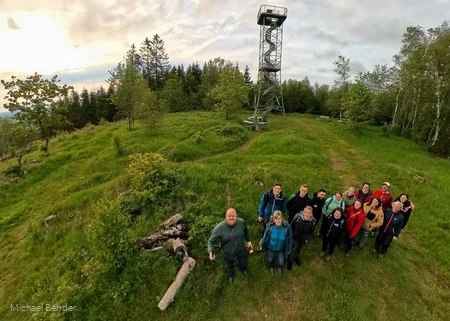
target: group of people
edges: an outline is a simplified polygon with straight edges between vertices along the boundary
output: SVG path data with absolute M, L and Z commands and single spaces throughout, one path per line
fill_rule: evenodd
M 271 275 L 281 275 L 285 259 L 287 258 L 287 269 L 291 270 L 294 264 L 301 266 L 300 255 L 307 244 L 316 234 L 322 237 L 322 250 L 318 255 L 326 261 L 330 261 L 337 246 L 345 250 L 345 257 L 349 258 L 353 248 L 362 249 L 365 245 L 370 236 L 374 236 L 378 232 L 374 246 L 369 253 L 378 253 L 377 258 L 382 259 L 388 250 L 391 243 L 397 239 L 401 231 L 407 224 L 414 207 L 407 194 L 400 194 L 395 200 L 392 195 L 389 182 L 384 182 L 381 187 L 372 193 L 369 182 L 365 182 L 359 190 L 349 187 L 344 193 L 338 192 L 326 199 L 326 190 L 322 189 L 317 192 L 310 199 L 307 185 L 301 185 L 299 191 L 288 198 L 284 195 L 280 184 L 273 185 L 272 189 L 264 193 L 261 198 L 258 211 L 258 221 L 263 224 L 261 239 L 258 252 L 267 253 L 267 264 Z M 208 242 L 209 259 L 215 260 L 214 246 L 218 240 L 226 268 L 229 283 L 233 283 L 234 273 L 234 261 L 237 259 L 239 270 L 247 277 L 247 265 L 248 253 L 253 253 L 253 248 L 246 223 L 243 219 L 237 217 L 236 209 L 230 208 L 226 211 L 225 220 L 219 223 L 214 229 Z M 321 219 L 320 229 L 316 227 Z

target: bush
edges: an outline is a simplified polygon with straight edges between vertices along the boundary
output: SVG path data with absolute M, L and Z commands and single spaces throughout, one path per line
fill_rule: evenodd
M 101 118 L 99 122 L 99 125 L 103 126 L 107 124 L 108 124 L 108 120 L 107 122 L 104 118 Z
M 24 172 L 22 168 L 22 166 L 15 164 L 16 165 L 9 166 L 4 172 L 5 175 L 11 178 L 18 177 L 22 177 L 24 176 Z
M 135 154 L 130 156 L 130 163 L 128 170 L 131 182 L 131 190 L 123 195 L 121 198 L 122 207 L 129 213 L 139 213 L 141 209 L 145 208 L 149 209 L 155 206 L 159 207 L 164 206 L 173 206 L 176 201 L 182 201 L 184 193 L 182 188 L 185 177 L 183 171 L 179 166 L 175 167 L 168 164 L 166 160 L 161 154 L 151 153 L 145 153 L 143 154 Z

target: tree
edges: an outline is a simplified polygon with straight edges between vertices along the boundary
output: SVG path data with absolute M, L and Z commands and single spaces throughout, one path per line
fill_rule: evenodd
M 211 92 L 211 96 L 218 101 L 214 106 L 215 110 L 225 115 L 225 119 L 229 119 L 230 115 L 235 111 L 240 110 L 248 101 L 248 94 L 244 79 L 239 71 L 230 65 L 227 65 L 220 73 L 218 82 Z
M 254 84 L 251 78 L 251 77 L 248 65 L 246 65 L 244 71 L 243 75 L 245 83 L 248 89 L 249 88 L 253 88 Z
M 337 60 L 332 63 L 336 66 L 334 70 L 338 77 L 334 83 L 334 87 L 335 91 L 333 91 L 333 95 L 330 96 L 330 98 L 335 100 L 331 104 L 327 104 L 335 109 L 330 112 L 333 116 L 335 114 L 334 110 L 339 112 L 339 117 L 342 118 L 342 113 L 343 111 L 340 102 L 342 98 L 348 90 L 350 84 L 349 80 L 350 76 L 350 59 L 345 57 L 346 56 L 339 55 Z M 336 93 L 337 97 L 334 96 Z
M 336 66 L 334 70 L 337 75 L 339 79 L 335 80 L 335 85 L 336 87 L 347 86 L 350 78 L 350 59 L 345 57 L 346 56 L 339 55 L 337 60 L 332 63 Z
M 109 85 L 113 87 L 114 90 L 117 89 L 118 85 L 125 74 L 126 64 L 122 62 L 119 62 L 116 67 L 109 71 L 107 72 L 111 75 L 110 76 L 106 81 Z
M 21 122 L 35 126 L 38 130 L 41 138 L 44 142 L 43 151 L 48 151 L 49 140 L 55 134 L 58 127 L 57 119 L 52 117 L 52 108 L 56 108 L 67 96 L 70 89 L 74 89 L 70 86 L 64 85 L 57 85 L 60 81 L 56 75 L 49 79 L 45 79 L 40 75 L 36 73 L 34 75 L 27 77 L 24 81 L 14 76 L 11 77 L 12 81 L 0 81 L 8 92 L 4 99 L 8 101 L 4 106 L 11 112 L 16 112 L 14 118 Z
M 134 67 L 128 64 L 126 68 L 124 76 L 119 85 L 115 96 L 110 99 L 118 106 L 120 112 L 127 118 L 129 130 L 133 130 L 135 121 L 138 118 L 147 118 L 147 120 L 152 121 L 156 124 L 158 119 L 161 115 L 163 110 L 157 102 L 156 95 L 150 91 L 145 80 L 134 68 Z
M 211 94 L 213 88 L 215 88 L 219 80 L 220 71 L 221 72 L 225 65 L 225 60 L 219 57 L 218 57 L 208 61 L 208 63 L 205 63 L 202 71 L 201 78 L 202 81 L 200 87 L 200 96 L 202 100 L 202 107 L 206 110 L 210 110 L 217 102 Z
M 0 157 L 8 154 L 12 157 L 17 157 L 18 164 L 19 168 L 22 164 L 22 157 L 33 150 L 34 141 L 38 138 L 37 131 L 31 126 L 22 124 L 18 122 L 11 119 L 5 118 L 0 118 Z
M 181 82 L 177 76 L 171 76 L 166 83 L 161 92 L 161 98 L 167 106 L 170 112 L 176 112 L 184 110 L 183 106 L 185 101 L 184 96 L 185 96 Z
M 140 54 L 138 52 L 134 44 L 134 42 L 131 46 L 131 47 L 127 52 L 125 59 L 127 65 L 131 65 L 138 73 L 141 73 L 142 71 L 142 58 Z
M 357 131 L 361 128 L 361 126 L 368 123 L 372 119 L 371 106 L 371 94 L 369 89 L 361 82 L 357 82 L 351 86 L 349 90 L 344 95 L 342 99 L 342 106 L 344 113 L 345 118 L 349 121 L 350 127 L 352 130 Z
M 147 37 L 143 42 L 140 51 L 142 57 L 143 67 L 143 72 L 148 82 L 148 86 L 153 90 L 157 90 L 163 88 L 164 85 L 169 73 L 170 68 L 169 59 L 168 55 L 165 50 L 165 45 L 164 41 L 156 33 L 150 41 Z

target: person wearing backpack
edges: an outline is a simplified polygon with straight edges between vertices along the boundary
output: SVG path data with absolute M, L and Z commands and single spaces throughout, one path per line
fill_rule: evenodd
M 300 187 L 299 192 L 292 194 L 289 198 L 287 202 L 287 210 L 289 214 L 288 222 L 291 224 L 293 218 L 296 214 L 301 212 L 308 204 L 310 200 L 309 198 L 308 191 L 308 186 L 304 184 L 303 183 Z
M 345 237 L 346 253 L 345 257 L 349 258 L 352 248 L 352 242 L 355 237 L 358 233 L 361 228 L 365 218 L 365 214 L 362 207 L 362 203 L 358 198 L 351 207 L 350 206 L 346 213 L 346 228 Z
M 291 226 L 283 218 L 282 211 L 276 210 L 272 216 L 265 230 L 265 232 L 260 245 L 262 252 L 267 252 L 267 261 L 270 274 L 274 277 L 275 273 L 273 266 L 273 262 L 276 257 L 276 273 L 281 277 L 285 256 L 287 258 L 292 248 L 292 233 Z
M 323 217 L 320 231 L 318 235 L 322 235 L 323 236 L 326 231 L 327 227 L 327 220 L 326 218 L 332 213 L 333 213 L 336 208 L 340 208 L 345 211 L 345 204 L 343 200 L 342 199 L 342 194 L 341 192 L 337 192 L 337 193 L 326 200 L 322 210 Z
M 273 215 L 274 211 L 278 210 L 285 214 L 286 208 L 286 198 L 282 192 L 281 184 L 276 183 L 278 184 L 274 184 L 272 189 L 264 193 L 261 198 L 259 206 L 258 215 L 258 221 L 263 223 L 262 236 L 264 235 L 265 229 L 270 220 L 271 216 Z M 261 248 L 258 250 L 261 251 Z
M 324 235 L 323 233 L 322 252 L 318 255 L 326 261 L 326 262 L 330 260 L 333 254 L 338 241 L 344 231 L 345 227 L 344 210 L 341 208 L 336 208 L 333 213 L 329 214 L 326 219 L 326 229 Z
M 306 206 L 302 212 L 296 214 L 293 218 L 291 228 L 292 226 L 293 242 L 292 250 L 288 258 L 288 262 L 287 269 L 291 270 L 294 261 L 299 267 L 301 264 L 300 255 L 304 247 L 308 242 L 312 238 L 316 224 L 316 219 L 312 215 L 312 210 L 313 210 L 311 206 Z

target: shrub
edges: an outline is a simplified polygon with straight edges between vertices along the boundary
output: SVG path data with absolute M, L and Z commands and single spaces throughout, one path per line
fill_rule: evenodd
M 18 177 L 22 177 L 24 176 L 24 172 L 22 168 L 22 166 L 16 164 L 8 167 L 4 172 L 5 175 L 11 178 Z
M 101 118 L 99 122 L 99 125 L 103 126 L 107 124 L 108 124 L 108 120 L 107 122 L 104 118 Z
M 130 156 L 130 163 L 128 169 L 128 173 L 130 177 L 131 185 L 131 190 L 123 195 L 121 199 L 123 208 L 130 213 L 139 213 L 141 208 L 155 206 L 174 205 L 174 201 L 182 201 L 184 193 L 182 187 L 185 177 L 183 170 L 179 167 L 172 166 L 168 164 L 166 159 L 160 154 L 152 153 L 145 153 L 143 154 L 135 154 Z

